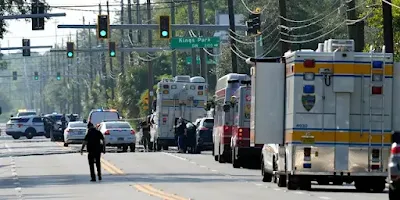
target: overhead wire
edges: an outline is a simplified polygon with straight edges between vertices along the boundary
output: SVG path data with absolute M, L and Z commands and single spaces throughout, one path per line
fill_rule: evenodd
M 383 0 L 381 1 L 393 7 L 395 7 L 399 9 L 400 9 L 400 6 L 394 4 L 386 0 Z
M 248 7 L 244 1 L 245 0 L 241 0 L 242 3 L 246 10 L 251 13 L 256 14 L 255 12 Z M 268 8 L 271 2 L 271 0 L 269 0 L 267 5 L 263 6 L 262 10 L 259 12 L 262 13 L 264 12 L 266 8 Z
M 325 13 L 320 13 L 322 14 L 319 14 L 309 19 L 303 20 L 298 20 L 290 19 L 286 17 L 284 17 L 280 15 L 279 14 L 279 18 L 280 18 L 288 22 L 297 23 L 305 23 L 313 21 L 317 19 L 326 15 Z M 332 5 L 330 8 L 336 7 L 335 5 L 341 1 L 342 0 L 336 0 Z

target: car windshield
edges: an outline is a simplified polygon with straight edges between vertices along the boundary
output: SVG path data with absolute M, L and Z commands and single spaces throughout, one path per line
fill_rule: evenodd
M 86 128 L 87 124 L 82 122 L 71 122 L 70 124 L 69 122 L 69 127 L 72 128 Z
M 119 120 L 119 116 L 118 112 L 103 111 L 99 111 L 97 112 L 93 112 L 90 117 L 89 121 L 93 124 L 95 125 L 100 123 L 105 120 Z
M 207 128 L 213 128 L 214 124 L 214 120 L 212 119 L 205 119 L 203 123 L 203 126 Z
M 53 115 L 51 118 L 56 121 L 61 121 L 62 115 Z
M 23 116 L 27 116 L 36 115 L 36 112 L 21 112 L 17 114 L 18 117 Z
M 10 118 L 10 123 L 22 123 L 30 121 L 29 120 L 29 118 L 12 118 L 11 120 Z
M 129 129 L 131 128 L 129 124 L 127 123 L 106 123 L 106 128 L 109 129 Z

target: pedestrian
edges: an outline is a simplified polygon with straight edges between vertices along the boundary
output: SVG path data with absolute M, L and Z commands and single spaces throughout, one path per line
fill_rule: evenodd
M 69 118 L 69 122 L 75 122 L 76 120 L 75 116 L 72 114 L 70 114 Z
M 145 151 L 147 151 L 149 150 L 149 146 L 151 137 L 150 132 L 151 127 L 151 123 L 150 116 L 149 116 L 141 123 L 142 135 L 142 141 Z
M 63 114 L 60 120 L 61 121 L 62 131 L 63 133 L 66 127 L 67 122 L 65 114 Z
M 100 161 L 102 152 L 105 153 L 105 143 L 103 134 L 95 128 L 93 124 L 90 121 L 87 126 L 88 130 L 83 142 L 81 150 L 81 156 L 83 153 L 83 149 L 87 146 L 88 157 L 88 161 L 90 170 L 91 182 L 95 182 L 96 181 L 96 177 L 94 169 L 94 164 L 96 164 L 97 173 L 98 177 L 98 180 L 102 180 L 101 171 L 101 163 Z
M 183 119 L 184 118 L 180 117 L 177 124 L 174 128 L 175 128 L 175 132 L 177 136 L 178 142 L 177 140 L 178 146 L 179 153 L 186 153 L 186 135 L 187 133 L 186 124 Z

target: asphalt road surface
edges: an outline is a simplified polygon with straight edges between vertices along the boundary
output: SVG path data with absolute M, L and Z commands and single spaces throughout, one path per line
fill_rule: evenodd
M 284 188 L 278 188 L 275 184 L 261 182 L 260 170 L 234 169 L 230 164 L 220 164 L 215 161 L 208 151 L 200 155 L 184 154 L 178 154 L 173 151 L 163 152 L 141 152 L 140 149 L 136 152 L 119 153 L 112 151 L 105 154 L 102 159 L 103 182 L 89 182 L 90 178 L 86 155 L 79 155 L 80 145 L 73 145 L 64 148 L 61 143 L 54 143 L 44 138 L 12 140 L 11 138 L 2 136 L 0 143 L 0 200 L 41 199 L 69 199 L 73 200 L 88 199 L 104 200 L 115 199 L 127 199 L 150 200 L 154 199 L 175 200 L 238 200 L 249 199 L 253 200 L 264 199 L 291 200 L 367 200 L 388 199 L 387 193 L 357 193 L 353 186 L 321 186 L 313 185 L 312 191 L 288 191 Z

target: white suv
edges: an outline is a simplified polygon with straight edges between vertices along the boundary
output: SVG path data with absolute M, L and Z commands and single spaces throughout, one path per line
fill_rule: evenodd
M 22 136 L 26 136 L 26 138 L 31 139 L 35 136 L 46 136 L 45 132 L 44 123 L 41 116 L 22 116 L 20 117 L 14 117 L 9 120 L 6 124 L 6 134 L 11 136 L 15 139 L 19 139 Z
M 118 120 L 120 121 L 109 121 L 101 122 L 99 128 L 100 132 L 104 135 L 105 141 L 106 146 L 115 146 L 119 148 L 122 148 L 125 153 L 128 149 L 129 146 L 131 151 L 131 152 L 135 152 L 135 148 L 136 140 L 135 132 L 128 122 Z

